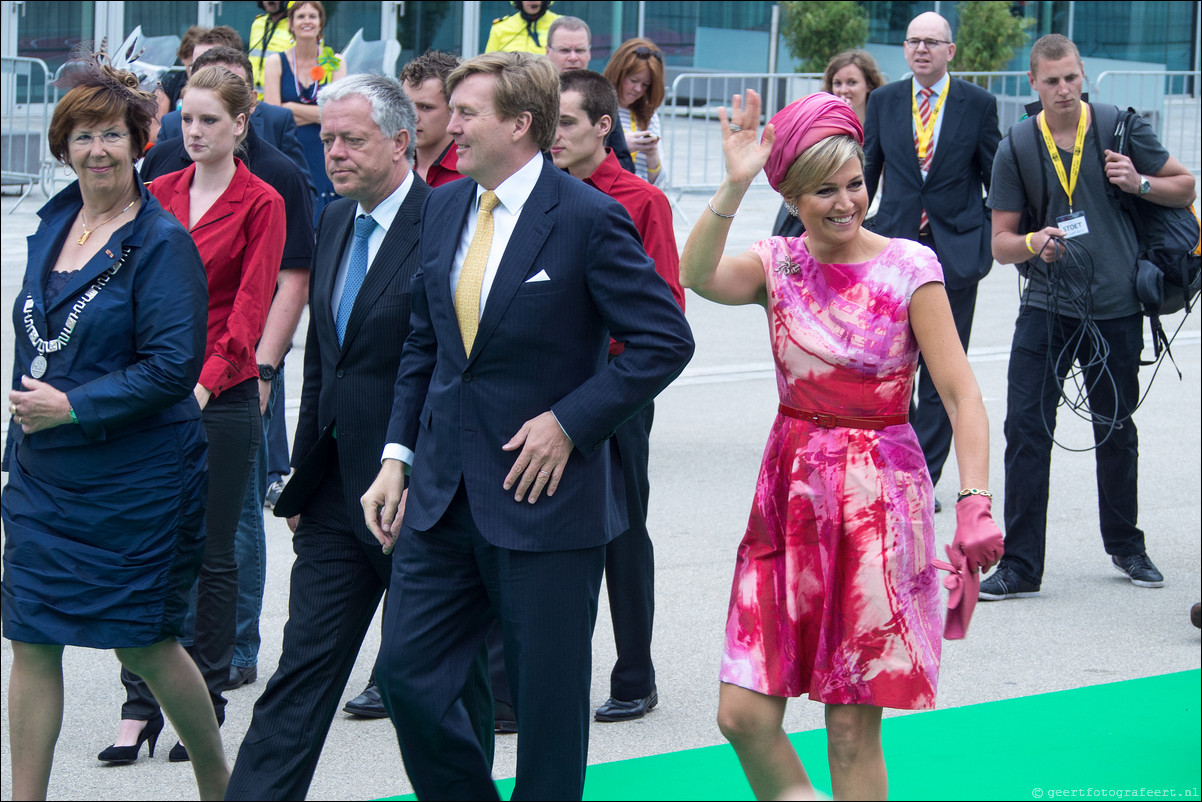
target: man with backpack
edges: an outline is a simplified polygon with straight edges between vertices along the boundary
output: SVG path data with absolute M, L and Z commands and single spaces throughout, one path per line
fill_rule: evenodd
M 1077 361 L 1088 398 L 1095 439 L 1100 528 L 1104 546 L 1115 567 L 1139 587 L 1163 587 L 1164 578 L 1145 553 L 1144 534 L 1137 526 L 1137 431 L 1130 417 L 1139 399 L 1138 372 L 1143 341 L 1141 308 L 1134 281 L 1138 247 L 1136 228 L 1123 209 L 1122 192 L 1165 207 L 1184 208 L 1195 198 L 1195 181 L 1188 169 L 1166 151 L 1148 125 L 1138 118 L 1130 133 L 1130 158 L 1113 150 L 1116 108 L 1082 101 L 1084 70 L 1076 45 L 1061 34 L 1040 37 L 1031 50 L 1029 79 L 1043 110 L 1017 125 L 1000 145 L 995 159 L 988 205 L 992 210 L 992 254 L 998 262 L 1019 264 L 1027 279 L 1010 354 L 1005 429 L 1005 556 L 994 573 L 981 583 L 980 599 L 997 600 L 1038 595 L 1043 575 L 1051 452 L 1057 404 L 1066 375 Z

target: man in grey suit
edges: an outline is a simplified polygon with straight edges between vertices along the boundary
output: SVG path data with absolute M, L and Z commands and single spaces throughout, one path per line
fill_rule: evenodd
M 304 383 L 293 457 L 294 473 L 275 508 L 295 532 L 289 611 L 279 666 L 257 703 L 227 794 L 230 799 L 302 799 L 308 790 L 328 729 L 378 603 L 388 587 L 392 566 L 359 515 L 359 498 L 378 471 L 400 352 L 409 328 L 409 287 L 417 263 L 419 222 L 428 187 L 413 171 L 415 110 L 398 81 L 384 76 L 354 75 L 323 88 L 319 101 L 327 173 L 342 198 L 326 207 L 320 219 L 310 287 L 310 314 L 304 361 Z M 491 715 L 485 713 L 491 738 Z

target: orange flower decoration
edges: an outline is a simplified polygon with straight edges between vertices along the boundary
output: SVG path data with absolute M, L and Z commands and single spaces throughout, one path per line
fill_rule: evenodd
M 324 81 L 326 74 L 324 67 L 317 65 L 310 69 L 310 78 L 314 81 Z

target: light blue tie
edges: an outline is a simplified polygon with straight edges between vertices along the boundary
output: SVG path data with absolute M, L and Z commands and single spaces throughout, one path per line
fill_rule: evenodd
M 368 240 L 376 225 L 376 221 L 369 215 L 361 215 L 356 218 L 354 242 L 349 260 L 342 293 L 340 298 L 336 320 L 336 327 L 339 344 L 342 345 L 355 299 L 365 279 L 368 266 Z

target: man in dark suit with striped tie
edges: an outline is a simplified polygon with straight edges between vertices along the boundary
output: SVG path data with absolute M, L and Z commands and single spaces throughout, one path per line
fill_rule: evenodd
M 415 109 L 396 79 L 356 74 L 324 88 L 319 98 L 327 174 L 342 197 L 325 208 L 320 219 L 310 284 L 310 315 L 304 359 L 304 382 L 293 456 L 294 473 L 275 507 L 276 515 L 286 517 L 295 534 L 288 617 L 279 666 L 257 704 L 228 789 L 228 799 L 302 799 L 308 790 L 328 729 L 378 603 L 388 587 L 393 562 L 369 532 L 359 511 L 359 498 L 378 472 L 400 352 L 409 329 L 410 282 L 417 266 L 420 214 L 430 188 L 413 172 Z M 489 739 L 492 731 L 491 704 L 484 685 L 470 709 L 483 709 Z
M 964 348 L 968 348 L 978 283 L 992 269 L 991 228 L 983 196 L 989 187 L 994 157 L 1000 138 L 995 98 L 984 89 L 947 73 L 956 50 L 949 23 L 935 12 L 919 14 L 908 27 L 903 51 L 914 76 L 880 87 L 869 95 L 865 124 L 865 178 L 870 196 L 875 196 L 884 170 L 884 187 L 874 229 L 884 236 L 909 238 L 933 248 L 940 260 L 957 331 Z M 912 406 L 911 421 L 920 442 L 933 484 L 937 484 L 951 445 L 952 427 L 928 372 L 920 358 L 916 406 Z M 896 134 L 907 129 L 913 132 L 913 139 Z

